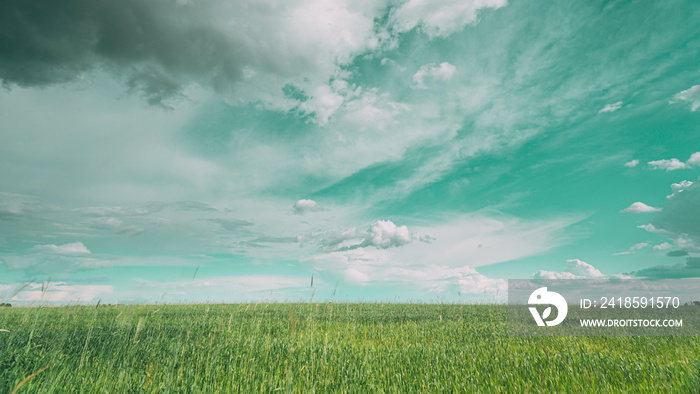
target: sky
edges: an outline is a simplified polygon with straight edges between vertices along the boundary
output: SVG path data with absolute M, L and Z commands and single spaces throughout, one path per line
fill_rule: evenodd
M 394 0 L 150 0 L 64 0 L 7 0 L 0 7 L 0 298 L 15 304 L 261 302 L 489 302 L 505 297 L 508 279 L 547 278 L 691 278 L 700 276 L 700 8 L 694 1 Z

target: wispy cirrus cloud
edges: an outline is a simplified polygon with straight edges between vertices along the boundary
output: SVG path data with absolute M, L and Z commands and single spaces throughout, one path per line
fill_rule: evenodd
M 602 109 L 599 110 L 599 113 L 614 112 L 622 108 L 624 102 L 620 101 L 618 102 L 605 105 Z
M 446 36 L 460 30 L 469 24 L 477 21 L 479 10 L 491 8 L 495 9 L 503 7 L 507 4 L 507 0 L 469 0 L 465 1 L 451 0 L 441 0 L 428 3 L 420 0 L 408 0 L 392 13 L 392 28 L 402 32 L 409 31 L 418 27 L 430 37 L 437 37 Z
M 0 296 L 13 296 L 3 300 L 15 303 L 34 305 L 44 303 L 72 304 L 81 303 L 91 303 L 105 296 L 109 297 L 114 291 L 113 285 L 96 285 L 72 284 L 62 281 L 52 282 L 48 281 L 42 283 L 32 282 L 9 285 L 0 285 Z
M 8 269 L 12 271 L 21 271 L 30 275 L 50 275 L 56 273 L 66 273 L 110 267 L 112 265 L 109 256 L 99 255 L 95 255 L 81 242 L 75 242 L 62 245 L 46 244 L 36 245 L 20 253 L 11 253 L 0 256 L 0 263 Z

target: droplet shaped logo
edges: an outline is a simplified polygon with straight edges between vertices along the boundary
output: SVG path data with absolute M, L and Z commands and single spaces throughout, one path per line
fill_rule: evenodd
M 538 326 L 555 326 L 561 323 L 565 319 L 568 312 L 568 306 L 565 298 L 558 293 L 550 291 L 547 291 L 547 287 L 542 287 L 535 290 L 530 296 L 528 300 L 528 304 L 533 305 L 551 305 L 542 311 L 542 316 L 540 314 L 535 306 L 530 306 L 529 309 L 534 319 Z M 545 320 L 552 315 L 552 306 L 556 307 L 557 311 L 556 317 L 552 320 Z

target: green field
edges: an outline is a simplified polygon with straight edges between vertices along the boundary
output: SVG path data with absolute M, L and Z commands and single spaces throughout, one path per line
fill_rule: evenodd
M 700 387 L 700 337 L 510 337 L 507 331 L 507 307 L 488 305 L 343 304 L 321 303 L 317 304 L 263 304 L 0 308 L 0 332 L 0 393 L 6 393 L 21 385 L 17 392 L 83 392 L 87 393 L 170 392 L 548 392 L 556 391 L 587 392 L 697 392 Z

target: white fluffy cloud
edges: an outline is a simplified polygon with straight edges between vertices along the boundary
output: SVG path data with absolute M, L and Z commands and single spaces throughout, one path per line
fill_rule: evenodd
M 694 152 L 686 162 L 683 162 L 676 158 L 666 159 L 651 161 L 647 163 L 651 169 L 657 169 L 669 171 L 691 168 L 695 166 L 700 166 L 700 152 Z
M 451 79 L 454 75 L 456 71 L 456 67 L 448 62 L 444 62 L 437 65 L 435 63 L 422 66 L 413 76 L 412 78 L 415 83 L 415 88 L 426 88 L 425 81 L 428 79 L 440 80 L 445 81 Z
M 669 249 L 673 247 L 674 246 L 667 242 L 663 242 L 663 243 L 656 245 L 653 246 L 653 250 L 660 251 Z
M 626 213 L 640 213 L 657 212 L 661 210 L 658 208 L 652 207 L 648 205 L 641 202 L 635 202 L 628 207 L 622 210 L 621 212 Z
M 682 182 L 671 184 L 672 194 L 667 196 L 668 199 L 672 198 L 678 194 L 683 192 L 686 189 L 693 185 L 693 182 L 685 180 L 681 181 Z
M 507 0 L 409 0 L 393 13 L 393 28 L 401 32 L 409 31 L 416 27 L 420 27 L 429 37 L 446 36 L 462 29 L 466 25 L 477 21 L 478 11 L 485 8 L 500 8 L 507 4 Z
M 328 231 L 312 234 L 305 234 L 297 237 L 302 246 L 309 243 L 318 245 L 320 251 L 324 252 L 347 251 L 362 248 L 371 247 L 379 249 L 385 249 L 402 246 L 411 243 L 414 238 L 407 226 L 398 226 L 388 220 L 378 220 L 370 225 L 367 231 L 361 231 L 356 228 L 352 228 L 342 231 Z
M 567 260 L 567 266 L 565 270 L 560 272 L 540 270 L 536 272 L 532 275 L 533 279 L 587 279 L 604 278 L 605 276 L 598 269 L 587 263 L 578 259 Z
M 700 166 L 700 152 L 696 152 L 692 154 L 691 154 L 690 158 L 687 160 L 686 164 L 692 166 Z
M 407 226 L 396 226 L 393 222 L 386 220 L 380 220 L 370 225 L 368 244 L 378 248 L 386 249 L 387 248 L 401 246 L 412 242 L 413 238 L 409 231 Z
M 301 112 L 314 115 L 317 122 L 321 125 L 326 125 L 331 117 L 343 107 L 355 101 L 361 100 L 368 92 L 363 92 L 362 87 L 349 83 L 342 79 L 335 79 L 329 84 L 323 84 L 312 88 L 309 92 L 309 98 L 299 104 L 298 108 Z M 369 92 L 369 95 L 373 94 Z
M 316 201 L 309 199 L 302 199 L 295 202 L 293 206 L 293 211 L 298 214 L 304 214 L 308 212 L 312 212 L 317 211 L 321 209 Z
M 651 169 L 659 169 L 669 171 L 689 168 L 687 164 L 681 161 L 676 158 L 666 159 L 651 161 L 647 163 Z
M 604 106 L 600 111 L 599 109 L 599 113 L 614 112 L 618 110 L 622 107 L 623 103 L 624 102 L 620 101 L 619 102 L 608 104 Z
M 631 168 L 637 166 L 639 164 L 639 160 L 635 159 L 625 163 L 625 167 L 627 167 Z
M 674 96 L 674 99 L 680 101 L 685 101 L 690 103 L 691 111 L 697 111 L 700 107 L 700 85 L 695 85 L 690 88 L 686 90 L 680 92 Z

